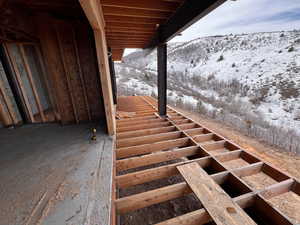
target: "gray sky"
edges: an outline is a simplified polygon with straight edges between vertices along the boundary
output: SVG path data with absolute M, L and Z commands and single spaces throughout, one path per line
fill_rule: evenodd
M 235 1 L 229 0 L 194 24 L 184 31 L 181 36 L 174 37 L 170 42 L 179 42 L 192 40 L 199 37 L 216 35 L 250 33 L 256 32 L 273 31 L 300 29 L 300 0 L 237 0 Z M 124 55 L 134 51 L 133 49 L 126 49 Z

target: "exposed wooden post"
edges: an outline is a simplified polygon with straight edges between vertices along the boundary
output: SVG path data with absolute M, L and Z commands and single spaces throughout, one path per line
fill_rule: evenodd
M 114 104 L 117 104 L 117 91 L 116 80 L 115 71 L 114 62 L 112 56 L 111 48 L 109 48 L 109 63 L 111 79 L 112 84 L 112 88 Z
M 115 116 L 112 92 L 111 79 L 109 69 L 109 65 L 107 52 L 107 45 L 105 35 L 105 22 L 103 16 L 102 8 L 100 4 L 100 1 L 96 0 L 79 0 L 80 3 L 88 19 L 90 24 L 94 31 L 94 35 L 96 46 L 97 57 L 99 69 L 101 84 L 104 103 L 106 116 L 107 127 L 109 135 L 114 135 L 116 130 L 115 120 Z
M 167 111 L 166 107 L 167 101 L 167 44 L 164 43 L 164 44 L 159 45 L 157 48 L 157 54 L 158 78 L 158 107 L 159 113 L 161 116 L 165 116 Z

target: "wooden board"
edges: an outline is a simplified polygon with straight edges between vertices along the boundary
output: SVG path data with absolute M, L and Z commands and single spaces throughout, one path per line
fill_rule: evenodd
M 248 225 L 255 225 L 256 223 L 232 200 L 224 191 L 220 186 L 216 184 L 210 176 L 196 163 L 184 164 L 186 165 L 178 166 L 177 168 L 195 194 L 213 219 L 217 225 L 235 225 L 239 224 Z

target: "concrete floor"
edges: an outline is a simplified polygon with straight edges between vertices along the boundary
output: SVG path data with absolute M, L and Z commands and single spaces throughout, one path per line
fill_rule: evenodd
M 106 135 L 98 127 L 97 136 L 97 141 L 90 141 L 92 124 L 62 126 L 55 124 L 46 124 L 42 125 L 28 125 L 14 129 L 0 129 L 0 225 L 43 224 L 47 225 L 80 224 L 108 224 L 109 220 L 112 161 L 112 139 Z

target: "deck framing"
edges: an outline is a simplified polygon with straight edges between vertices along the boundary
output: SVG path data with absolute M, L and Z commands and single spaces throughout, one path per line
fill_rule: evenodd
M 293 224 L 290 218 L 269 203 L 268 199 L 290 191 L 300 195 L 300 182 L 293 178 L 227 139 L 180 113 L 170 106 L 167 107 L 167 117 L 160 116 L 157 111 L 157 102 L 154 98 L 146 96 L 135 96 L 133 97 L 118 97 L 118 110 L 136 113 L 130 118 L 122 118 L 117 120 L 116 149 L 115 153 L 116 157 L 115 165 L 116 169 L 115 188 L 119 190 L 177 175 L 183 175 L 186 181 L 131 195 L 115 199 L 115 215 L 121 215 L 156 204 L 175 199 L 193 192 L 197 195 L 197 185 L 193 185 L 193 182 L 207 182 L 207 185 L 215 188 L 221 193 L 225 195 L 226 202 L 217 209 L 208 204 L 212 199 L 198 198 L 203 208 L 159 223 L 156 225 L 203 224 L 213 221 L 217 224 L 221 224 L 220 219 L 222 210 L 227 205 L 234 213 L 238 212 L 242 217 L 233 215 L 225 224 L 257 224 L 246 214 L 245 208 L 254 207 L 261 213 L 268 215 L 268 222 L 275 224 Z M 257 190 L 244 181 L 242 177 L 253 175 L 261 172 L 272 178 L 276 183 Z M 228 181 L 230 188 L 242 191 L 238 196 L 231 196 L 221 185 Z M 228 161 L 242 159 L 246 165 L 235 168 L 228 167 Z M 182 161 L 161 166 L 156 163 L 169 162 L 175 159 L 185 159 Z M 194 170 L 201 170 L 203 177 L 199 178 Z M 206 173 L 207 168 L 213 169 L 213 173 Z M 198 194 L 205 193 L 205 186 Z M 187 171 L 194 174 L 190 179 Z M 234 223 L 227 222 L 234 218 Z

